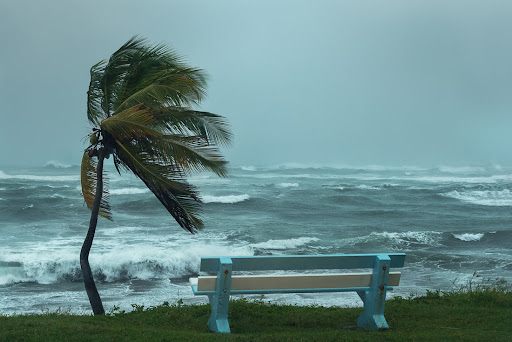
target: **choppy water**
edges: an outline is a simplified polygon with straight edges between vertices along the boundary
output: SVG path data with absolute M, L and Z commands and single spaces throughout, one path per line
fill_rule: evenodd
M 315 254 L 393 251 L 408 253 L 399 293 L 417 293 L 429 289 L 447 289 L 470 278 L 475 272 L 482 277 L 512 279 L 512 169 L 497 167 L 479 167 L 422 169 L 418 168 L 338 168 L 289 166 L 273 167 L 233 167 L 229 178 L 223 179 L 205 175 L 193 177 L 191 181 L 200 188 L 205 204 L 205 230 L 194 236 L 182 231 L 142 183 L 132 177 L 109 173 L 114 222 L 100 220 L 90 260 L 107 309 L 117 304 L 127 309 L 131 304 L 154 305 L 181 299 L 191 303 L 205 300 L 193 297 L 187 282 L 187 278 L 197 274 L 201 255 Z M 76 312 L 88 312 L 88 301 L 81 282 L 78 256 L 90 215 L 80 195 L 78 167 L 49 163 L 46 167 L 30 169 L 1 168 L 0 178 L 0 313 L 37 312 L 59 308 Z M 271 295 L 273 301 L 302 304 L 343 305 L 356 303 L 355 296 L 341 294 L 301 295 Z

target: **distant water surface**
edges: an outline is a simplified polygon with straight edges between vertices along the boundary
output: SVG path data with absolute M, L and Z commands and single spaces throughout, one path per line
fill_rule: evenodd
M 442 167 L 433 169 L 368 167 L 362 168 L 307 167 L 294 165 L 274 167 L 232 167 L 229 178 L 220 179 L 206 174 L 190 178 L 203 194 L 205 229 L 195 236 L 183 231 L 139 180 L 126 175 L 120 176 L 110 171 L 110 189 L 114 218 L 113 222 L 100 219 L 90 261 L 107 309 L 115 305 L 128 309 L 132 303 L 149 306 L 182 299 L 187 303 L 203 302 L 204 298 L 193 298 L 187 279 L 198 274 L 200 256 L 227 255 L 316 254 L 381 252 L 406 252 L 407 256 L 401 286 L 394 291 L 399 294 L 420 293 L 428 289 L 449 289 L 470 279 L 512 278 L 512 169 L 491 166 L 454 168 Z M 88 226 L 89 213 L 80 194 L 79 167 L 49 162 L 45 167 L 29 169 L 0 168 L 0 313 L 27 313 L 61 309 L 88 313 L 88 301 L 81 281 L 78 254 Z M 292 294 L 268 296 L 269 300 L 286 303 L 332 305 L 355 305 L 359 300 L 351 294 Z

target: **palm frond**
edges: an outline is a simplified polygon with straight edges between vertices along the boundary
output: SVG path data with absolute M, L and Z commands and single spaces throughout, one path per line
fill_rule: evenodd
M 169 103 L 175 106 L 188 106 L 199 103 L 205 94 L 205 77 L 200 69 L 178 67 L 175 65 L 164 69 L 158 68 L 154 71 L 150 71 L 144 75 L 144 77 L 128 75 L 128 77 L 136 77 L 140 78 L 139 83 L 125 86 L 128 88 L 125 96 L 121 95 L 117 104 L 117 109 L 120 110 L 127 108 L 136 104 L 143 103 L 147 106 L 158 106 L 164 103 Z
M 81 167 L 81 185 L 83 198 L 88 208 L 92 209 L 95 198 L 97 181 L 97 164 L 95 160 L 90 157 L 86 151 L 85 151 L 82 158 Z M 99 215 L 110 220 L 112 219 L 111 208 L 108 200 L 109 196 L 108 187 L 108 181 L 103 174 L 103 192 L 100 206 Z
M 123 143 L 116 140 L 117 150 L 117 156 L 124 167 L 132 171 L 136 176 L 142 180 L 179 224 L 183 228 L 193 233 L 197 230 L 202 228 L 203 224 L 201 218 L 199 217 L 200 203 L 196 189 L 191 185 L 184 181 L 182 171 L 175 165 L 161 165 L 150 158 L 147 153 L 141 150 L 140 145 L 135 142 L 129 143 Z
M 153 112 L 158 121 L 164 123 L 170 132 L 187 136 L 199 136 L 205 139 L 209 144 L 228 145 L 231 143 L 232 135 L 229 125 L 224 117 L 219 115 L 207 112 L 193 110 L 188 108 L 172 107 L 161 107 Z
M 103 118 L 104 120 L 107 116 L 103 110 L 102 105 L 104 94 L 102 86 L 102 79 L 106 62 L 104 61 L 100 61 L 91 67 L 90 72 L 90 77 L 91 77 L 87 94 L 87 114 L 89 122 L 94 125 L 98 125 Z
M 221 177 L 226 175 L 226 163 L 216 145 L 210 143 L 208 136 L 208 129 L 203 127 L 200 131 L 202 135 L 189 135 L 177 134 L 170 129 L 174 124 L 169 122 L 169 115 L 163 116 L 158 112 L 154 116 L 154 111 L 143 106 L 136 106 L 128 109 L 103 121 L 100 126 L 116 139 L 122 142 L 128 142 L 134 139 L 151 161 L 163 165 L 169 164 L 176 165 L 176 168 L 188 173 L 195 171 L 211 170 Z M 183 132 L 184 128 L 180 127 L 179 131 Z

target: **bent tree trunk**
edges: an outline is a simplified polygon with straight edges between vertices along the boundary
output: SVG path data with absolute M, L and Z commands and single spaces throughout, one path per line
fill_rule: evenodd
M 102 302 L 94 281 L 88 258 L 93 241 L 96 229 L 101 200 L 103 192 L 103 164 L 105 155 L 103 149 L 100 149 L 98 154 L 97 173 L 97 180 L 95 196 L 88 231 L 80 252 L 80 263 L 85 287 L 94 315 L 102 315 L 105 313 Z

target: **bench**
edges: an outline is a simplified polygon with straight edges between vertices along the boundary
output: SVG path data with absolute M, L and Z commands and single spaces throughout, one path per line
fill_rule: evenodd
M 368 330 L 389 329 L 388 324 L 384 316 L 384 305 L 386 292 L 399 284 L 400 272 L 390 272 L 390 268 L 399 268 L 404 266 L 405 254 L 401 253 L 386 254 L 352 254 L 306 255 L 259 256 L 223 257 L 205 257 L 201 259 L 200 271 L 209 275 L 190 278 L 193 295 L 207 295 L 211 306 L 211 313 L 208 323 L 209 329 L 214 332 L 225 333 L 230 333 L 230 328 L 228 320 L 228 307 L 230 295 L 293 293 L 345 292 L 356 291 L 364 305 L 363 311 L 357 320 L 357 326 Z M 233 272 L 244 271 L 273 271 L 280 270 L 284 271 L 301 270 L 341 270 L 343 269 L 371 269 L 370 271 L 353 273 L 333 273 L 285 274 L 281 275 L 271 274 L 232 275 Z

